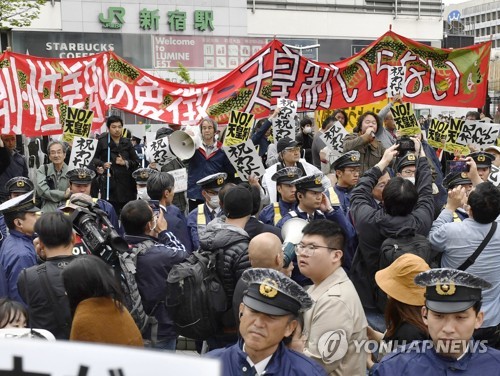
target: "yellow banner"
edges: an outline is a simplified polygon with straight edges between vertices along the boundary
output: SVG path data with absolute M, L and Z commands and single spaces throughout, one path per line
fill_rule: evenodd
M 74 137 L 77 136 L 84 138 L 88 138 L 91 128 L 94 115 L 94 112 L 90 110 L 80 109 L 71 107 L 67 107 L 67 116 L 63 128 L 63 135 L 62 140 L 71 144 L 72 144 Z
M 248 113 L 232 110 L 231 112 L 229 122 L 226 128 L 224 140 L 223 145 L 228 146 L 236 145 L 244 142 L 248 140 L 252 127 L 254 123 L 254 114 Z

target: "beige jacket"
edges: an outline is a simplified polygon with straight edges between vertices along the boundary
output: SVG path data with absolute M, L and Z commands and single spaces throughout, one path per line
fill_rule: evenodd
M 315 303 L 312 308 L 304 313 L 304 333 L 307 333 L 308 337 L 305 347 L 304 354 L 316 360 L 325 368 L 329 375 L 362 376 L 366 374 L 366 354 L 363 350 L 356 353 L 355 341 L 367 340 L 366 328 L 368 324 L 359 298 L 354 286 L 343 269 L 339 267 L 336 271 L 329 276 L 319 285 L 313 285 L 308 291 Z M 326 332 L 330 333 L 323 336 Z

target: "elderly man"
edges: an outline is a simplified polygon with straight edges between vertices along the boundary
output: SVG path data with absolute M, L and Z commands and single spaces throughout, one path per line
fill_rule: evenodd
M 9 199 L 9 195 L 5 187 L 6 182 L 12 178 L 19 176 L 28 177 L 28 169 L 24 158 L 16 149 L 16 135 L 1 135 L 0 142 L 0 202 L 3 202 Z
M 286 337 L 291 336 L 298 324 L 297 316 L 311 307 L 312 301 L 306 292 L 298 285 L 281 273 L 270 269 L 249 269 L 241 276 L 249 285 L 239 309 L 241 339 L 237 344 L 223 349 L 219 349 L 209 353 L 208 357 L 221 358 L 224 376 L 235 375 L 326 375 L 325 371 L 318 364 L 299 353 L 286 348 L 282 341 Z

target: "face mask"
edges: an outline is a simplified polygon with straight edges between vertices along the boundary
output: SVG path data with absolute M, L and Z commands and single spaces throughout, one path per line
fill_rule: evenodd
M 138 188 L 137 191 L 137 199 L 148 200 L 150 200 L 150 198 L 147 193 L 147 187 L 143 187 L 145 188 Z
M 310 127 L 305 127 L 303 131 L 305 134 L 310 134 L 312 132 L 312 128 Z
M 209 204 L 211 208 L 215 209 L 219 207 L 220 205 L 219 199 L 218 195 L 213 195 L 215 196 L 210 196 Z
M 407 177 L 403 178 L 411 182 L 415 185 L 415 178 L 414 176 L 412 177 Z

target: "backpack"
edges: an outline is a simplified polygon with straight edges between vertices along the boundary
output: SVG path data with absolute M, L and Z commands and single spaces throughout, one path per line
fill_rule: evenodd
M 173 318 L 178 334 L 193 339 L 204 340 L 219 332 L 221 315 L 227 310 L 227 301 L 222 282 L 216 271 L 216 265 L 217 257 L 223 253 L 223 248 L 214 252 L 199 250 L 194 252 L 184 261 L 173 266 L 169 273 L 167 280 L 167 290 L 166 305 L 173 314 Z
M 138 255 L 144 253 L 150 248 L 156 244 L 153 240 L 146 240 L 129 248 L 127 252 L 118 253 L 118 258 L 120 266 L 120 281 L 124 296 L 125 305 L 129 311 L 140 331 L 143 336 L 147 335 L 149 328 L 151 331 L 151 342 L 154 344 L 157 340 L 158 322 L 153 315 L 156 307 L 160 302 L 157 303 L 149 315 L 145 312 L 135 276 L 137 264 L 137 259 Z
M 415 230 L 407 227 L 400 229 L 393 237 L 386 238 L 381 246 L 381 250 L 379 258 L 379 265 L 378 269 L 380 270 L 385 268 L 392 264 L 397 258 L 406 253 L 411 253 L 422 258 L 430 265 L 432 258 L 432 249 L 429 240 L 424 236 L 420 234 L 416 234 Z

